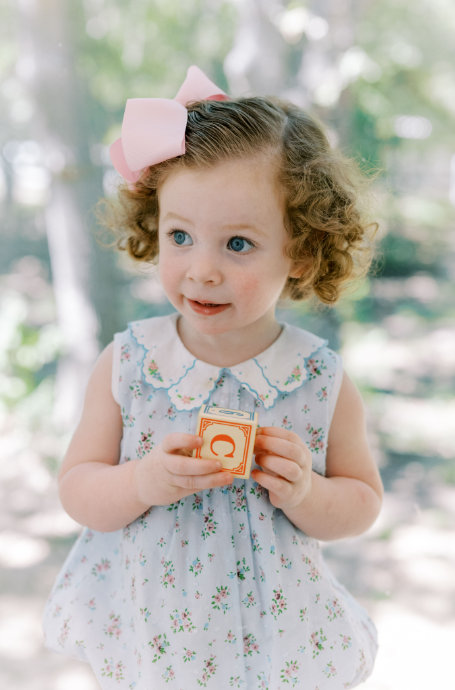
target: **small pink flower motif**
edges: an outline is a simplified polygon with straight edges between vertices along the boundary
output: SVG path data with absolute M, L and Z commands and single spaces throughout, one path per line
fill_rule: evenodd
M 221 601 L 221 597 L 220 594 L 216 594 L 215 597 L 215 601 L 218 605 Z
M 253 649 L 253 651 L 258 651 L 259 649 L 259 645 L 256 643 L 254 643 L 252 647 Z
M 291 667 L 288 667 L 285 671 L 285 675 L 289 677 L 291 675 L 292 671 Z
M 163 556 L 160 562 L 162 564 L 164 564 L 165 560 Z
M 328 394 L 326 390 L 324 388 L 322 391 L 322 396 L 323 398 L 327 398 L 328 396 Z
M 314 439 L 313 438 L 310 442 L 310 448 L 315 448 L 317 445 L 317 441 Z
M 170 574 L 168 580 L 170 584 L 173 584 L 175 580 L 175 577 L 174 576 Z
M 321 448 L 321 451 L 324 447 L 324 442 L 322 441 L 318 441 L 318 446 L 320 450 Z
M 208 531 L 211 532 L 215 529 L 215 527 L 213 523 L 208 523 L 207 528 Z
M 274 598 L 278 601 L 279 600 L 281 595 L 280 596 L 280 592 L 276 592 L 274 596 L 276 597 Z
M 159 540 L 158 544 L 164 544 L 164 539 L 162 536 Z
M 227 639 L 230 640 L 234 639 L 234 636 L 230 630 L 227 636 Z
M 248 644 L 244 644 L 244 654 L 247 654 L 249 650 L 249 646 Z
M 99 573 L 100 572 L 103 570 L 104 566 L 101 564 L 96 564 L 96 569 Z
M 265 612 L 261 611 L 260 614 L 260 618 L 262 618 L 266 615 Z
M 308 363 L 310 366 L 313 365 L 314 365 L 315 361 L 314 359 L 310 359 L 309 358 Z
M 311 427 L 311 425 L 312 424 L 308 423 L 306 429 L 306 431 L 310 431 Z
M 195 505 L 199 505 L 198 504 L 202 503 L 202 499 L 201 497 L 197 495 L 194 500 Z
M 191 650 L 186 650 L 185 655 L 186 656 L 190 659 L 193 653 Z
M 280 559 L 282 564 L 285 564 L 286 562 L 286 560 L 283 555 L 282 557 L 281 555 Z
M 81 563 L 83 563 L 87 562 L 87 557 L 85 556 L 84 555 L 81 559 Z
M 143 447 L 144 451 L 145 452 L 149 452 L 151 448 L 151 444 L 149 442 L 145 442 Z
M 277 613 L 277 607 L 275 603 L 273 603 L 271 607 L 272 613 L 275 614 Z
M 156 371 L 158 368 L 157 364 L 153 361 L 151 361 L 149 365 L 149 369 L 151 373 Z
M 204 672 L 202 675 L 202 682 L 205 683 L 207 682 L 207 674 Z
M 119 637 L 122 633 L 121 629 L 117 628 L 115 631 L 115 634 L 118 639 Z
M 282 608 L 282 610 L 285 606 L 285 601 L 282 599 L 279 603 L 280 608 Z
M 154 646 L 159 646 L 159 636 L 157 635 L 153 638 L 153 642 Z
M 169 669 L 169 677 L 172 678 L 175 676 L 175 671 L 171 669 L 170 671 Z
M 179 527 L 179 523 L 177 520 L 175 523 L 175 528 L 178 529 Z
M 182 396 L 182 403 L 186 405 L 191 403 L 189 402 L 193 401 L 191 400 L 193 399 L 188 396 Z
M 181 540 L 181 543 L 182 549 L 186 544 L 184 540 Z
M 242 505 L 243 498 L 239 497 L 237 497 L 236 501 L 236 505 L 237 507 L 241 507 Z
M 227 593 L 225 589 L 222 589 L 220 593 L 220 596 L 225 599 L 227 598 Z

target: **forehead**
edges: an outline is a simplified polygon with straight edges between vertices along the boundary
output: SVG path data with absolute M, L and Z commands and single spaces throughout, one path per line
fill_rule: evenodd
M 207 218 L 216 218 L 232 224 L 252 222 L 261 223 L 283 221 L 284 196 L 277 182 L 277 165 L 275 160 L 270 157 L 259 157 L 255 159 L 224 161 L 210 168 L 189 169 L 179 169 L 171 174 L 163 183 L 159 191 L 160 221 L 168 214 L 179 214 L 196 222 Z

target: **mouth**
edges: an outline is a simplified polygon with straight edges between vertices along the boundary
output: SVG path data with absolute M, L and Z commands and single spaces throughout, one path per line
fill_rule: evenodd
M 208 316 L 217 314 L 225 310 L 230 307 L 230 303 L 221 304 L 217 303 L 213 303 L 204 301 L 199 301 L 186 298 L 189 304 L 193 311 L 197 313 L 202 314 Z

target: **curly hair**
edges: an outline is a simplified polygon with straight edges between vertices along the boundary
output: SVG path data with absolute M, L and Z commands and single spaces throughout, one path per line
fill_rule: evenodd
M 285 224 L 290 238 L 285 252 L 299 270 L 299 278 L 288 277 L 281 297 L 299 301 L 315 296 L 326 305 L 334 305 L 344 290 L 367 274 L 373 257 L 373 239 L 378 227 L 377 222 L 368 222 L 362 202 L 368 181 L 357 163 L 332 147 L 321 123 L 295 104 L 272 97 L 243 97 L 226 101 L 199 101 L 188 104 L 188 119 L 185 136 L 186 149 L 184 154 L 147 168 L 133 187 L 120 183 L 117 195 L 110 199 L 102 199 L 97 208 L 98 221 L 115 233 L 115 246 L 140 262 L 157 262 L 159 251 L 158 234 L 159 190 L 166 178 L 178 169 L 210 168 L 224 160 L 255 158 L 262 153 L 275 156 L 277 180 L 284 191 L 285 205 Z

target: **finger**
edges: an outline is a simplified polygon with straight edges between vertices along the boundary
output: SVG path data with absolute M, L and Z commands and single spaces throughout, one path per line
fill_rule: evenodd
M 284 486 L 288 486 L 289 484 L 286 480 L 280 477 L 273 476 L 260 470 L 256 469 L 251 472 L 253 479 L 266 488 L 271 490 L 276 494 L 282 493 Z
M 279 427 L 270 426 L 268 427 L 261 427 L 257 430 L 256 434 L 256 438 L 263 437 L 270 437 L 281 438 L 288 441 L 296 444 L 302 447 L 306 447 L 304 442 L 299 435 L 294 432 L 290 430 Z
M 171 474 L 184 476 L 195 475 L 205 475 L 211 473 L 219 473 L 222 464 L 217 460 L 195 458 L 177 454 L 169 454 L 165 461 L 166 468 Z
M 170 475 L 172 479 L 173 484 L 178 487 L 196 492 L 214 487 L 218 487 L 229 484 L 234 480 L 231 474 L 226 472 L 216 472 L 218 473 L 199 476 L 201 475 Z
M 308 453 L 301 446 L 294 443 L 283 438 L 279 438 L 263 435 L 256 437 L 254 449 L 255 454 L 266 453 L 283 457 L 292 460 L 300 465 L 304 464 L 306 458 L 308 459 Z
M 297 462 L 273 455 L 264 454 L 260 456 L 260 462 L 256 461 L 259 466 L 269 473 L 272 472 L 272 476 L 276 475 L 281 477 L 290 482 L 296 482 L 301 478 L 303 470 Z
M 203 441 L 202 437 L 190 434 L 175 432 L 165 436 L 162 442 L 162 449 L 167 453 L 174 453 L 183 449 L 194 449 L 200 447 Z

